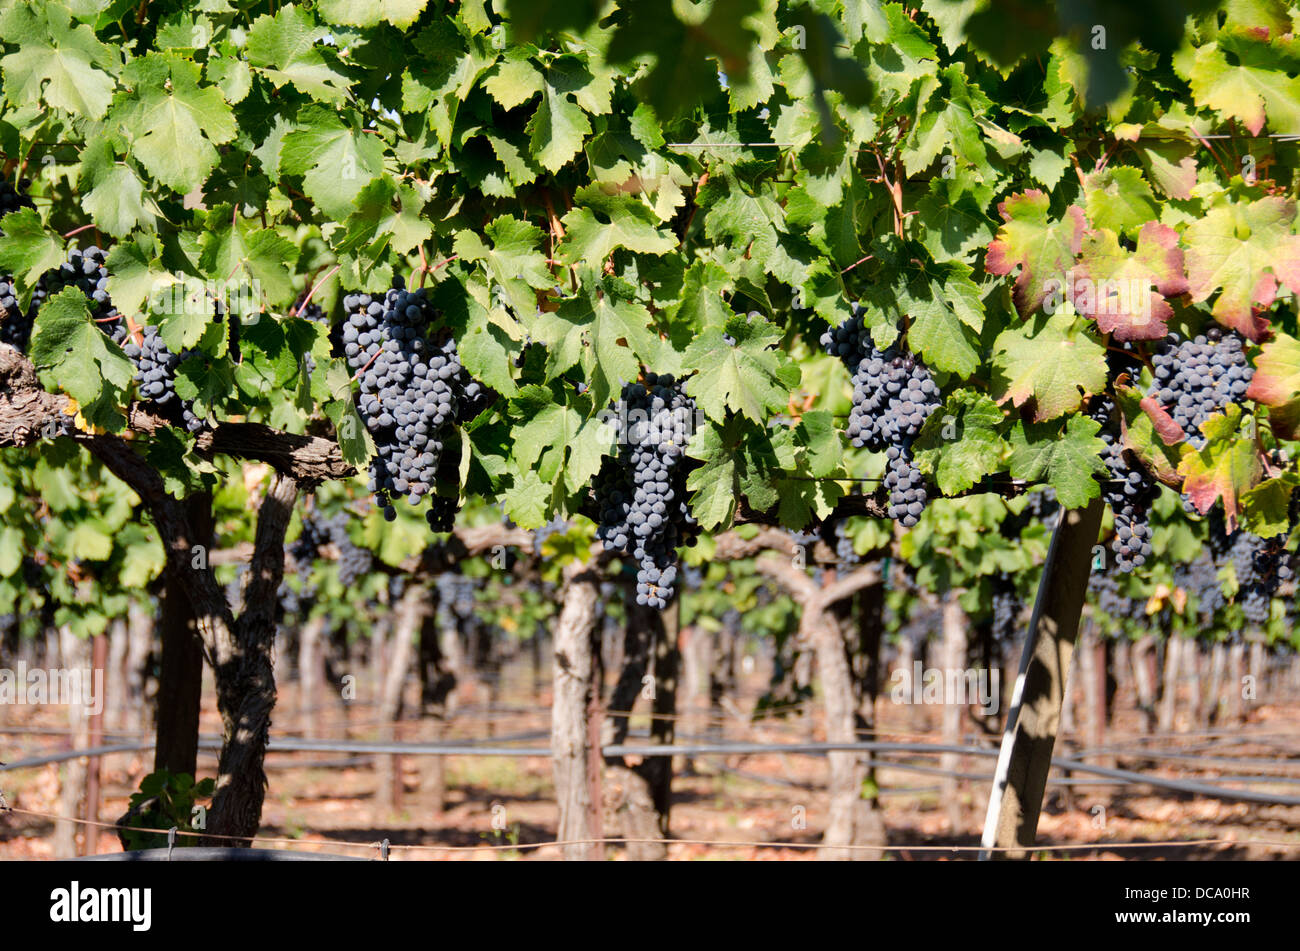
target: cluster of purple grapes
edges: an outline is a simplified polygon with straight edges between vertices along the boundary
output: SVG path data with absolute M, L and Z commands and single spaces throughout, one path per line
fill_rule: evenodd
M 370 571 L 373 565 L 373 557 L 371 552 L 353 542 L 348 531 L 349 517 L 346 511 L 339 511 L 326 518 L 321 518 L 311 514 L 304 515 L 300 534 L 286 549 L 296 574 L 303 576 L 309 575 L 312 564 L 321 556 L 321 549 L 327 545 L 332 545 L 337 553 L 337 563 L 340 583 L 345 587 L 350 587 L 361 577 Z
M 995 640 L 1001 643 L 1009 643 L 1017 637 L 1019 621 L 1024 605 L 1013 575 L 1007 572 L 998 572 L 991 577 L 992 634 Z
M 593 485 L 599 510 L 598 538 L 612 550 L 631 555 L 637 562 L 637 604 L 663 609 L 674 596 L 678 569 L 678 547 L 695 544 L 699 527 L 688 506 L 686 487 L 688 469 L 685 448 L 694 431 L 695 400 L 686 395 L 683 385 L 668 374 L 646 373 L 644 382 L 625 385 L 618 410 L 620 447 L 617 457 L 606 459 Z
M 439 597 L 439 606 L 448 616 L 463 619 L 470 617 L 475 609 L 475 585 L 473 579 L 459 574 L 447 572 L 436 576 L 436 586 Z
M 1197 558 L 1188 564 L 1178 566 L 1174 573 L 1175 584 L 1193 597 L 1196 603 L 1198 617 L 1204 624 L 1210 624 L 1227 603 L 1218 572 L 1218 568 L 1212 555 L 1206 551 L 1202 551 Z
M 437 315 L 423 288 L 409 291 L 400 275 L 381 300 L 367 294 L 349 294 L 343 299 L 347 319 L 341 332 L 345 356 L 361 382 L 358 409 L 374 440 L 377 452 L 371 467 L 369 487 L 388 521 L 396 518 L 393 496 L 404 496 L 414 506 L 428 494 L 435 499 L 425 516 L 434 531 L 447 531 L 454 522 L 457 500 L 433 494 L 446 437 L 463 404 L 481 399 L 483 388 L 462 369 L 453 337 L 433 331 Z
M 123 351 L 135 366 L 135 378 L 140 394 L 146 401 L 168 413 L 179 413 L 180 421 L 189 433 L 195 433 L 204 428 L 206 422 L 193 412 L 192 403 L 178 398 L 175 389 L 176 371 L 190 353 L 174 354 L 166 347 L 156 326 L 147 324 L 142 330 L 140 344 L 128 339 L 123 346 Z
M 1114 514 L 1115 534 L 1112 544 L 1116 565 L 1126 573 L 1144 564 L 1151 553 L 1150 507 L 1159 491 L 1156 481 L 1142 465 L 1126 456 L 1118 417 L 1113 398 L 1105 393 L 1092 397 L 1087 415 L 1101 425 L 1100 436 L 1104 445 L 1103 460 L 1107 467 L 1109 479 L 1102 480 L 1102 495 Z
M 1266 539 L 1240 530 L 1235 537 L 1228 556 L 1233 565 L 1238 585 L 1238 601 L 1247 620 L 1255 624 L 1264 624 L 1269 620 L 1271 601 L 1281 584 L 1292 579 L 1293 575 L 1289 554 L 1285 550 L 1287 534 Z
M 1153 356 L 1154 384 L 1150 394 L 1160 402 L 1186 434 L 1189 443 L 1199 450 L 1206 441 L 1199 428 L 1212 415 L 1222 410 L 1227 404 L 1242 401 L 1255 371 L 1248 361 L 1243 338 L 1234 331 L 1226 331 L 1216 326 L 1191 339 L 1186 339 L 1175 333 L 1168 336 Z
M 865 324 L 862 308 L 854 304 L 852 316 L 822 335 L 821 344 L 828 353 L 841 359 L 852 373 L 853 395 L 847 433 L 853 446 L 886 453 L 885 485 L 890 495 L 890 516 L 907 528 L 916 524 L 929 498 L 925 478 L 913 462 L 912 445 L 926 419 L 942 404 L 940 391 L 928 368 L 918 357 L 896 346 L 884 351 L 877 349 Z
M 1140 621 L 1145 615 L 1145 602 L 1141 599 L 1128 597 L 1121 592 L 1118 578 L 1113 574 L 1104 570 L 1094 570 L 1089 577 L 1088 589 L 1094 603 L 1100 611 L 1114 621 L 1119 622 L 1126 620 Z

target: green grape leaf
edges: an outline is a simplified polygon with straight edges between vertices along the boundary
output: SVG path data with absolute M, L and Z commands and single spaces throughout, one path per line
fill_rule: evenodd
M 454 240 L 454 251 L 465 262 L 483 262 L 492 283 L 494 296 L 503 291 L 509 304 L 516 312 L 527 313 L 535 309 L 536 299 L 533 290 L 552 286 L 554 281 L 541 248 L 543 232 L 537 226 L 508 215 L 503 215 L 486 224 L 483 235 L 492 243 L 490 247 L 475 232 L 459 231 Z
M 1107 467 L 1100 457 L 1103 446 L 1098 436 L 1100 424 L 1083 416 L 1072 416 L 1067 421 L 1063 432 L 1058 422 L 1028 423 L 1018 421 L 1010 436 L 1011 453 L 1009 463 L 1011 477 L 1032 482 L 1047 481 L 1055 491 L 1059 502 L 1066 508 L 1080 508 L 1099 495 L 1100 487 L 1096 477 L 1107 478 Z
M 1219 43 L 1209 43 L 1197 49 L 1190 74 L 1192 92 L 1197 102 L 1241 121 L 1252 135 L 1260 135 L 1266 123 L 1273 132 L 1287 134 L 1300 134 L 1300 77 L 1292 76 L 1279 62 L 1269 40 L 1243 33 L 1234 35 L 1226 32 Z
M 151 53 L 131 63 L 124 78 L 135 85 L 136 95 L 115 105 L 110 117 L 130 138 L 130 153 L 156 180 L 183 195 L 200 186 L 220 160 L 217 147 L 231 141 L 236 133 L 235 115 L 216 87 L 200 85 L 200 69 L 198 65 L 173 55 Z
M 575 205 L 562 219 L 566 233 L 556 252 L 556 258 L 572 266 L 584 261 L 590 264 L 604 260 L 615 249 L 621 247 L 640 253 L 663 254 L 676 248 L 677 240 L 671 233 L 658 229 L 656 217 L 651 209 L 632 196 L 607 193 L 601 186 L 591 185 L 578 189 L 574 197 Z
M 569 97 L 570 93 L 552 85 L 549 75 L 542 89 L 542 97 L 526 128 L 529 136 L 532 155 L 542 167 L 555 173 L 580 151 L 584 138 L 591 133 L 591 126 L 582 108 Z
M 35 365 L 51 368 L 53 381 L 85 409 L 106 394 L 105 387 L 111 388 L 109 395 L 124 392 L 134 378 L 134 368 L 126 356 L 93 321 L 87 299 L 78 289 L 70 287 L 47 299 L 38 313 L 28 354 Z
M 281 169 L 288 174 L 302 175 L 304 191 L 328 215 L 344 221 L 355 209 L 354 200 L 368 183 L 383 171 L 383 143 L 376 136 L 359 133 L 343 123 L 335 112 L 314 104 L 303 109 L 293 130 L 284 136 L 280 158 Z
M 24 289 L 20 304 L 24 308 L 31 299 L 32 291 L 43 274 L 61 264 L 65 257 L 63 245 L 54 235 L 45 230 L 36 211 L 30 208 L 24 208 L 4 216 L 0 221 L 0 272 L 15 276 Z
M 521 387 L 510 403 L 511 414 L 523 420 L 513 431 L 513 454 L 521 469 L 534 470 L 543 482 L 552 483 L 562 477 L 568 493 L 574 493 L 587 486 L 600 469 L 602 459 L 613 449 L 615 428 L 593 418 L 586 419 L 573 407 L 556 403 L 550 388 L 534 385 Z
M 1251 532 L 1263 538 L 1270 538 L 1289 533 L 1293 526 L 1290 515 L 1292 495 L 1300 484 L 1300 478 L 1297 474 L 1288 472 L 1277 477 L 1266 479 L 1254 487 L 1242 493 L 1241 500 L 1245 527 Z
M 799 370 L 779 347 L 781 333 L 775 325 L 761 318 L 735 315 L 726 323 L 726 330 L 736 341 L 734 346 L 725 341 L 722 328 L 710 327 L 699 333 L 684 352 L 685 369 L 698 371 L 688 380 L 687 391 L 710 418 L 722 423 L 728 410 L 739 413 L 761 424 L 769 413 L 784 410 L 789 400 L 792 387 L 799 382 Z
M 929 415 L 914 445 L 914 456 L 922 471 L 933 476 L 936 484 L 945 495 L 955 495 L 972 487 L 983 477 L 996 471 L 1005 446 L 999 431 L 1003 422 L 1003 412 L 988 396 L 964 388 L 948 395 L 943 405 Z
M 380 23 L 389 23 L 404 31 L 413 24 L 428 5 L 429 0 L 319 0 L 317 7 L 326 22 L 340 25 L 360 27 L 372 27 Z
M 613 394 L 621 393 L 623 384 L 638 379 L 642 361 L 651 362 L 661 353 L 660 341 L 649 329 L 650 315 L 643 305 L 605 295 L 594 282 L 583 281 L 581 296 L 564 300 L 556 311 L 539 315 L 533 324 L 532 335 L 548 346 L 547 364 L 549 377 L 553 378 L 576 365 L 580 366 L 590 383 L 591 399 L 596 407 L 605 407 Z
M 41 101 L 53 108 L 94 120 L 103 118 L 112 99 L 115 83 L 112 73 L 119 61 L 117 52 L 97 39 L 91 27 L 83 23 L 72 24 L 70 11 L 66 6 L 50 3 L 34 6 L 36 10 L 42 10 L 47 23 L 43 29 L 34 22 L 34 10 L 10 13 L 6 40 L 16 48 L 0 60 L 5 98 L 19 109 Z M 14 31 L 18 17 L 27 20 L 18 31 Z
M 1085 395 L 1102 391 L 1108 381 L 1104 348 L 1088 336 L 1081 321 L 1067 307 L 1050 316 L 1042 315 L 1020 326 L 1008 328 L 999 335 L 994 343 L 993 366 L 993 384 L 1000 403 L 1009 400 L 1018 408 L 1032 399 L 1034 404 L 1034 422 L 1042 422 L 1078 409 Z
M 316 22 L 306 8 L 287 3 L 274 15 L 264 15 L 257 17 L 247 35 L 246 51 L 249 63 L 269 79 L 278 89 L 289 83 L 303 94 L 340 105 L 346 100 L 351 80 L 339 65 L 333 51 L 318 42 L 331 31 Z M 371 3 L 368 7 L 378 12 L 378 5 Z
M 1159 210 L 1150 186 L 1144 179 L 1139 169 L 1126 166 L 1113 166 L 1086 175 L 1083 184 L 1088 219 L 1093 227 L 1107 229 L 1131 238 L 1147 223 L 1159 218 Z
M 144 185 L 130 164 L 117 162 L 108 139 L 99 139 L 89 143 L 83 152 L 79 184 L 82 194 L 81 206 L 102 230 L 117 238 L 124 237 L 137 227 L 151 229 L 156 225 L 158 206 L 152 197 L 146 198 Z

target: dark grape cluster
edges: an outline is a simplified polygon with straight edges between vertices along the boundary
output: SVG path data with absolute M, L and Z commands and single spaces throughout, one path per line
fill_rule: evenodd
M 1212 415 L 1222 410 L 1227 404 L 1239 402 L 1244 398 L 1254 373 L 1245 351 L 1245 342 L 1239 334 L 1215 326 L 1191 339 L 1186 339 L 1175 333 L 1165 339 L 1153 357 L 1154 384 L 1150 394 L 1156 398 L 1186 434 L 1189 443 L 1199 449 L 1206 441 L 1199 428 Z
M 678 569 L 678 547 L 695 543 L 699 529 L 687 503 L 686 480 L 688 469 L 685 448 L 694 431 L 695 400 L 686 395 L 684 386 L 669 374 L 646 373 L 644 382 L 625 385 L 618 410 L 620 450 L 616 458 L 606 459 L 593 485 L 599 510 L 598 538 L 611 550 L 631 555 L 637 562 L 637 604 L 664 609 L 674 595 Z
M 1179 566 L 1175 571 L 1174 576 L 1175 583 L 1194 599 L 1197 607 L 1197 615 L 1202 623 L 1210 624 L 1227 603 L 1218 572 L 1218 567 L 1210 553 L 1203 551 L 1189 564 Z
M 0 179 L 0 219 L 13 212 L 26 208 L 34 208 L 35 205 L 26 191 L 31 182 L 25 179 L 19 182 L 18 188 L 11 184 L 8 180 Z
M 1002 643 L 1008 643 L 1014 640 L 1017 634 L 1019 621 L 1024 605 L 1016 585 L 1014 576 L 1006 572 L 998 572 L 991 577 L 992 595 L 991 599 L 992 611 L 992 633 L 995 640 Z
M 147 402 L 167 413 L 179 413 L 181 423 L 191 433 L 199 432 L 206 423 L 192 411 L 192 403 L 179 399 L 175 390 L 176 371 L 190 353 L 174 354 L 166 347 L 156 326 L 148 325 L 142 329 L 139 344 L 128 338 L 122 349 L 135 366 L 135 377 L 141 397 Z
M 1125 573 L 1143 565 L 1151 553 L 1150 507 L 1159 490 L 1155 479 L 1140 463 L 1126 455 L 1117 411 L 1113 399 L 1107 394 L 1099 394 L 1090 401 L 1087 415 L 1101 425 L 1100 436 L 1104 445 L 1103 459 L 1108 471 L 1108 478 L 1102 481 L 1102 495 L 1114 514 L 1115 534 L 1112 544 L 1116 565 Z
M 824 349 L 844 362 L 852 374 L 853 391 L 852 406 L 846 431 L 853 446 L 887 454 L 885 486 L 890 492 L 890 515 L 906 528 L 915 525 L 929 498 L 924 477 L 913 462 L 911 446 L 927 418 L 942 404 L 939 388 L 925 364 L 917 356 L 896 346 L 884 351 L 878 350 L 865 324 L 861 307 L 854 305 L 852 317 L 822 335 L 821 342 Z
M 843 566 L 850 566 L 858 564 L 861 560 L 861 556 L 856 551 L 853 538 L 848 534 L 846 521 L 836 521 L 833 527 L 834 544 L 837 562 Z
M 1238 601 L 1247 620 L 1255 624 L 1263 624 L 1269 619 L 1271 602 L 1280 585 L 1293 577 L 1289 554 L 1285 550 L 1287 534 L 1265 539 L 1244 531 L 1239 531 L 1235 535 L 1229 554 L 1238 584 Z
M 313 514 L 304 515 L 300 535 L 287 546 L 286 550 L 295 573 L 302 577 L 308 576 L 314 562 L 322 555 L 321 549 L 331 544 L 336 550 L 339 580 L 344 587 L 351 587 L 359 579 L 370 571 L 373 565 L 373 557 L 370 551 L 353 543 L 348 531 L 349 517 L 346 511 L 340 511 L 324 519 Z
M 456 618 L 465 619 L 473 613 L 475 605 L 475 585 L 473 579 L 455 573 L 445 573 L 437 576 L 436 581 L 440 608 Z
M 1094 603 L 1101 612 L 1116 622 L 1127 620 L 1140 621 L 1145 615 L 1145 602 L 1141 599 L 1129 597 L 1121 592 L 1119 580 L 1115 574 L 1102 570 L 1094 570 L 1089 577 L 1088 589 Z
M 21 308 L 17 289 L 12 278 L 0 275 L 0 343 L 8 344 L 25 353 L 27 349 L 36 315 L 45 296 L 44 288 L 39 287 L 35 290 L 31 301 L 25 310 Z
M 463 404 L 480 399 L 483 387 L 468 377 L 459 360 L 455 340 L 449 334 L 435 332 L 434 324 L 438 316 L 423 288 L 408 291 L 401 277 L 394 277 L 393 287 L 380 299 L 368 294 L 349 294 L 343 299 L 347 320 L 342 329 L 345 356 L 361 382 L 358 409 L 375 442 L 376 454 L 372 463 L 369 487 L 388 521 L 397 518 L 392 498 L 404 496 L 414 506 L 433 491 L 447 435 Z M 454 520 L 457 499 L 436 496 L 425 516 L 434 531 L 448 531 Z

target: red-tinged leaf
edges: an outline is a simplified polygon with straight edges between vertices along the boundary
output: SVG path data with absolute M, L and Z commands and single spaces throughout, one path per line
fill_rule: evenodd
M 1178 473 L 1180 450 L 1175 442 L 1172 446 L 1161 429 L 1168 428 L 1162 423 L 1158 424 L 1151 412 L 1152 408 L 1176 428 L 1181 437 L 1182 432 L 1163 412 L 1154 401 L 1144 395 L 1141 390 L 1120 380 L 1115 383 L 1115 390 L 1121 412 L 1120 419 L 1124 446 L 1136 454 L 1145 467 L 1162 483 L 1178 489 L 1184 481 Z
M 1186 438 L 1186 433 L 1161 406 L 1154 397 L 1146 396 L 1141 399 L 1139 405 L 1146 415 L 1152 422 L 1155 432 L 1166 445 L 1173 445 Z
M 1255 361 L 1255 372 L 1245 397 L 1272 407 L 1282 406 L 1294 401 L 1300 393 L 1300 340 L 1278 331 L 1273 339 L 1263 345 Z
M 1158 222 L 1149 221 L 1140 230 L 1136 252 L 1128 252 L 1120 246 L 1117 235 L 1108 229 L 1093 230 L 1083 240 L 1081 257 L 1076 271 L 1071 274 L 1071 298 L 1078 312 L 1096 320 L 1099 331 L 1110 333 L 1119 341 L 1162 339 L 1167 333 L 1166 324 L 1173 312 L 1166 298 L 1187 292 L 1188 288 L 1177 231 Z
M 1300 433 L 1300 347 L 1300 340 L 1279 331 L 1271 340 L 1263 345 L 1255 361 L 1255 372 L 1245 398 L 1270 406 L 1269 421 L 1273 432 L 1281 439 L 1295 439 Z
M 1259 482 L 1262 475 L 1262 467 L 1254 439 L 1240 434 L 1241 408 L 1229 404 L 1224 414 L 1211 417 L 1201 428 L 1208 440 L 1201 450 L 1185 449 L 1178 470 L 1185 478 L 1183 491 L 1202 514 L 1207 513 L 1217 500 L 1222 499 L 1227 530 L 1235 530 L 1240 496 Z
M 1219 290 L 1212 312 L 1218 321 L 1257 342 L 1267 334 L 1268 320 L 1263 314 L 1276 300 L 1279 275 L 1291 286 L 1292 281 L 1300 286 L 1300 263 L 1295 262 L 1295 237 L 1290 233 L 1297 209 L 1294 200 L 1278 197 L 1267 197 L 1249 204 L 1221 204 L 1187 227 L 1184 234 L 1189 291 L 1193 302 L 1203 302 Z
M 1049 294 L 1063 285 L 1067 272 L 1079 252 L 1086 225 L 1083 209 L 1074 204 L 1067 208 L 1064 219 L 1055 222 L 1049 218 L 1049 198 L 1043 191 L 1033 189 L 1012 196 L 998 205 L 1004 223 L 986 255 L 986 269 L 993 274 L 1009 275 L 1018 265 L 1020 272 L 1015 282 L 1014 299 L 1020 316 L 1027 316 L 1038 309 Z

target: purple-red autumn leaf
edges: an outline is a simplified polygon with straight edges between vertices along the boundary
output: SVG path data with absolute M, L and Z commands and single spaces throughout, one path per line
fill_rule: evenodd
M 986 269 L 992 274 L 1009 275 L 1017 266 L 1021 269 L 1014 286 L 1014 301 L 1021 316 L 1027 316 L 1037 310 L 1048 295 L 1063 285 L 1066 275 L 1079 251 L 1086 224 L 1083 208 L 1072 204 L 1060 221 L 1049 218 L 1049 197 L 1040 190 L 1033 189 L 1008 198 L 998 205 L 1004 222 L 986 255 Z
M 1139 231 L 1137 250 L 1130 252 L 1121 247 L 1115 233 L 1105 228 L 1090 232 L 1083 240 L 1081 258 L 1073 274 L 1070 290 L 1072 302 L 1079 313 L 1095 319 L 1099 330 L 1111 334 L 1119 341 L 1161 339 L 1167 334 L 1166 324 L 1173 312 L 1166 298 L 1187 292 L 1188 288 L 1177 231 L 1158 222 L 1149 221 Z

